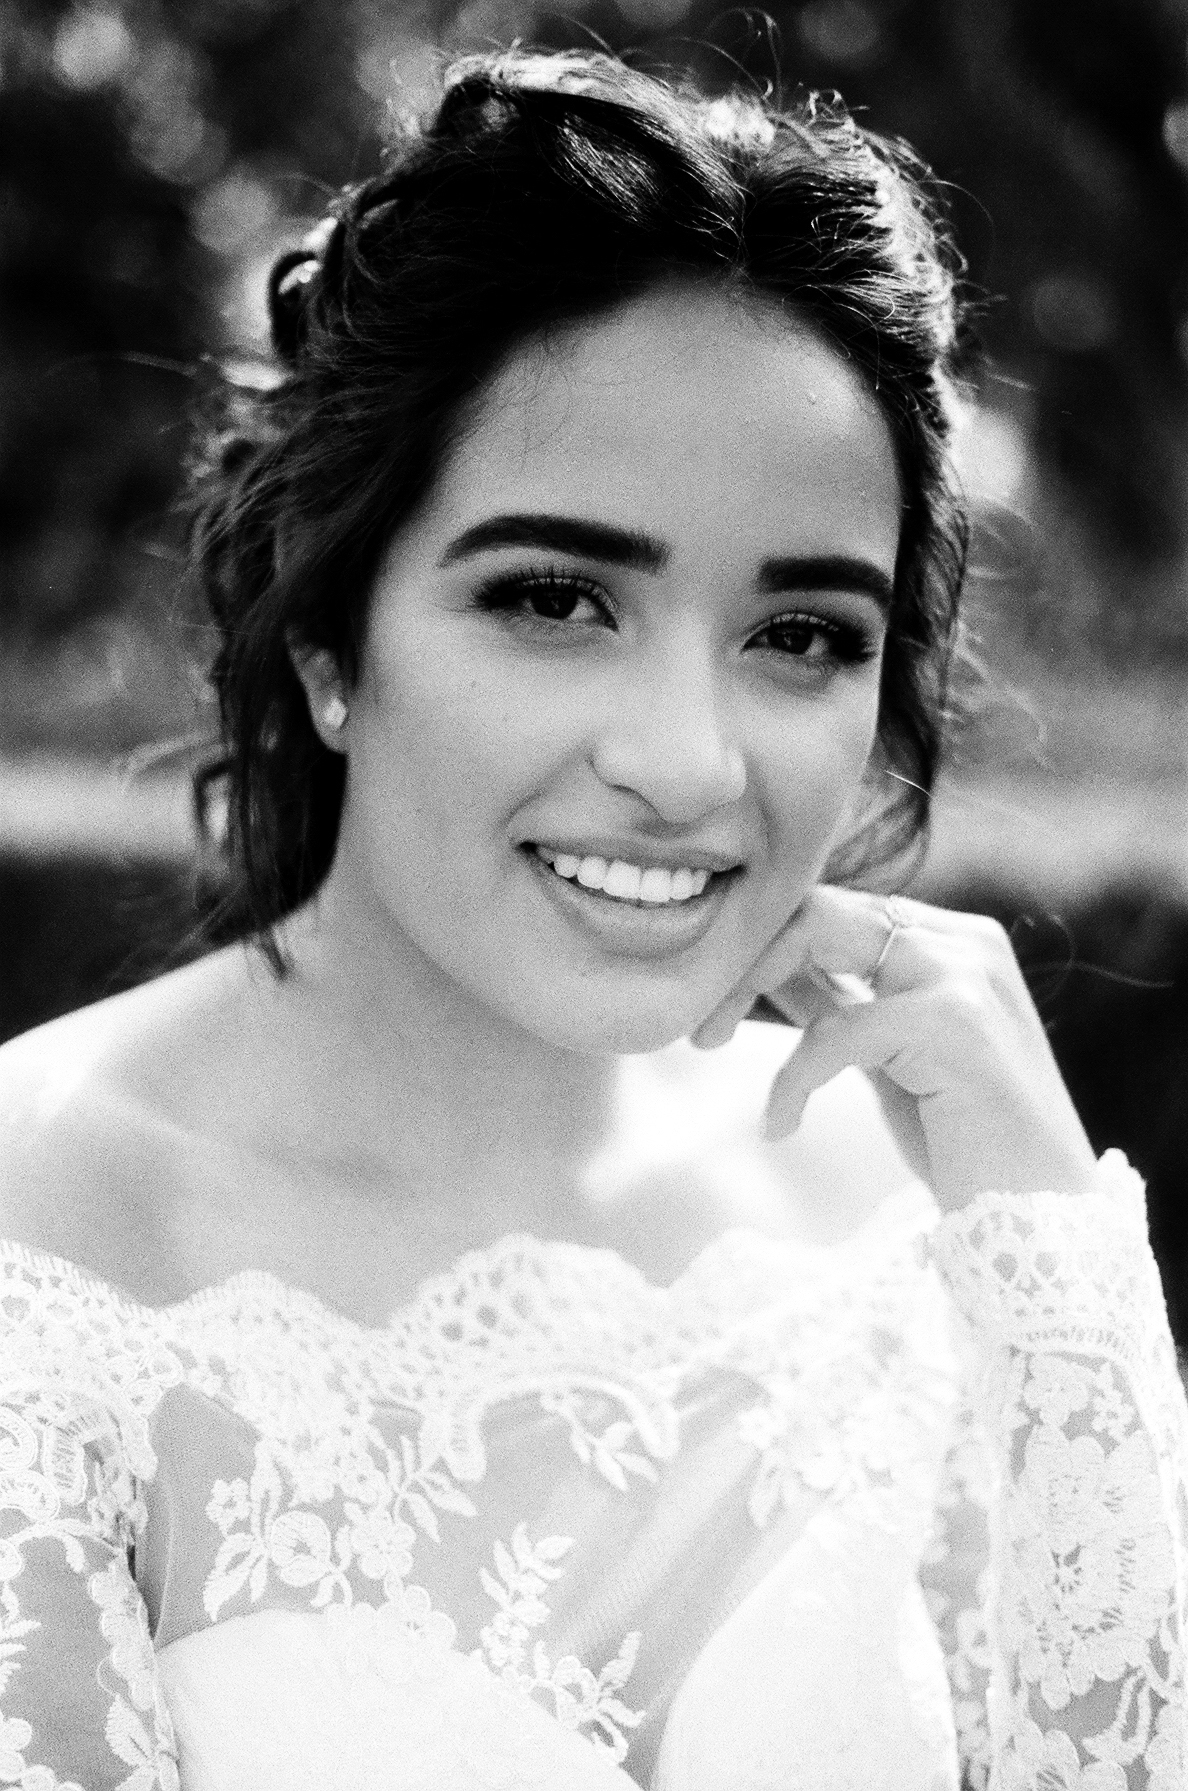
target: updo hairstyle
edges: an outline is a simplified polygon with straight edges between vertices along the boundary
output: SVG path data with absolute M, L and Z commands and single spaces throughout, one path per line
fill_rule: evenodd
M 197 466 L 193 560 L 219 631 L 213 674 L 223 729 L 223 754 L 198 777 L 200 814 L 221 785 L 226 801 L 222 846 L 227 876 L 215 923 L 218 937 L 257 936 L 281 967 L 271 928 L 315 893 L 333 861 L 344 786 L 345 760 L 319 742 L 289 653 L 293 646 L 330 649 L 350 684 L 357 668 L 367 598 L 384 545 L 430 487 L 472 403 L 509 349 L 551 326 L 599 316 L 662 282 L 691 277 L 754 293 L 818 329 L 865 379 L 891 427 L 904 496 L 894 601 L 881 678 L 878 799 L 839 876 L 855 877 L 902 855 L 922 840 L 940 744 L 966 541 L 965 515 L 948 467 L 947 446 L 961 330 L 955 286 L 959 268 L 921 170 L 909 151 L 859 128 L 838 102 L 811 97 L 783 112 L 747 92 L 710 100 L 598 55 L 512 53 L 455 62 L 435 112 L 393 144 L 378 175 L 343 192 L 317 236 L 279 259 L 270 278 L 271 333 L 283 376 L 269 390 L 228 390 Z

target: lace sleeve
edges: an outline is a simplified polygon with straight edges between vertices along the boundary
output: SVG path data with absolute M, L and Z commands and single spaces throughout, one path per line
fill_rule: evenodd
M 951 1669 L 959 1702 L 963 1675 L 972 1701 L 984 1669 L 986 1730 L 964 1712 L 967 1782 L 1012 1791 L 1183 1791 L 1187 1713 L 1182 1644 L 1186 1604 L 1188 1420 L 1156 1267 L 1147 1243 L 1142 1184 L 1120 1153 L 1109 1152 L 1099 1166 L 1096 1186 L 1084 1194 L 985 1195 L 942 1220 L 933 1236 L 934 1259 L 971 1331 L 981 1360 L 972 1393 L 989 1446 L 985 1475 L 988 1553 L 985 1639 L 977 1635 L 977 1603 L 941 1587 L 940 1629 L 952 1618 Z
M 959 1414 L 939 1491 L 933 1537 L 921 1565 L 920 1579 L 945 1657 L 962 1771 L 962 1791 L 989 1791 L 991 1755 L 986 1713 L 991 1661 L 987 1623 L 989 1592 L 989 1540 L 991 1451 L 982 1421 L 972 1404 L 966 1403 Z
M 158 1684 L 145 1609 L 129 1565 L 141 1514 L 137 1477 L 151 1460 L 135 1403 L 136 1339 L 124 1353 L 111 1353 L 114 1340 L 87 1334 L 84 1312 L 70 1311 L 60 1275 L 42 1276 L 9 1260 L 0 1260 L 0 1782 L 33 1791 L 177 1791 L 178 1779 L 169 1719 Z

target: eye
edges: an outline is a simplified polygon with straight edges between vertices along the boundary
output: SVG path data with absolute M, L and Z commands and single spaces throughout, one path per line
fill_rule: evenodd
M 788 658 L 797 659 L 819 665 L 863 663 L 874 657 L 878 650 L 878 643 L 866 630 L 855 624 L 835 620 L 808 612 L 794 612 L 771 619 L 749 642 L 748 646 L 771 650 Z
M 483 585 L 475 596 L 476 606 L 485 611 L 519 616 L 531 622 L 584 625 L 614 625 L 605 595 L 596 583 L 580 575 L 546 569 L 520 571 L 495 577 Z

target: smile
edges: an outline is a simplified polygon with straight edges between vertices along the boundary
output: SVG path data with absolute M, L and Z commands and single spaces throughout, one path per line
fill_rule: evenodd
M 547 864 L 558 877 L 617 902 L 654 906 L 688 902 L 703 894 L 713 874 L 705 869 L 644 866 L 617 859 L 612 861 L 596 855 L 577 856 L 572 854 L 551 852 L 548 848 L 537 846 L 533 848 L 538 859 Z
M 521 851 L 539 886 L 555 908 L 588 939 L 613 955 L 647 960 L 672 957 L 696 946 L 709 931 L 742 868 L 712 872 L 704 867 L 656 867 L 592 855 L 581 856 L 530 843 Z

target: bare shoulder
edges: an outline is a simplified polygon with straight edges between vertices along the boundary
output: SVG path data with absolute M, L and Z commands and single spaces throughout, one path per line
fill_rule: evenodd
M 185 1158 L 184 1137 L 146 1066 L 160 1060 L 164 1040 L 175 1051 L 176 1020 L 193 994 L 193 966 L 53 1020 L 0 1046 L 0 1236 L 70 1260 L 107 1280 L 128 1286 L 130 1265 L 143 1265 L 142 1291 L 154 1285 L 153 1258 L 163 1226 L 163 1194 L 177 1183 Z

